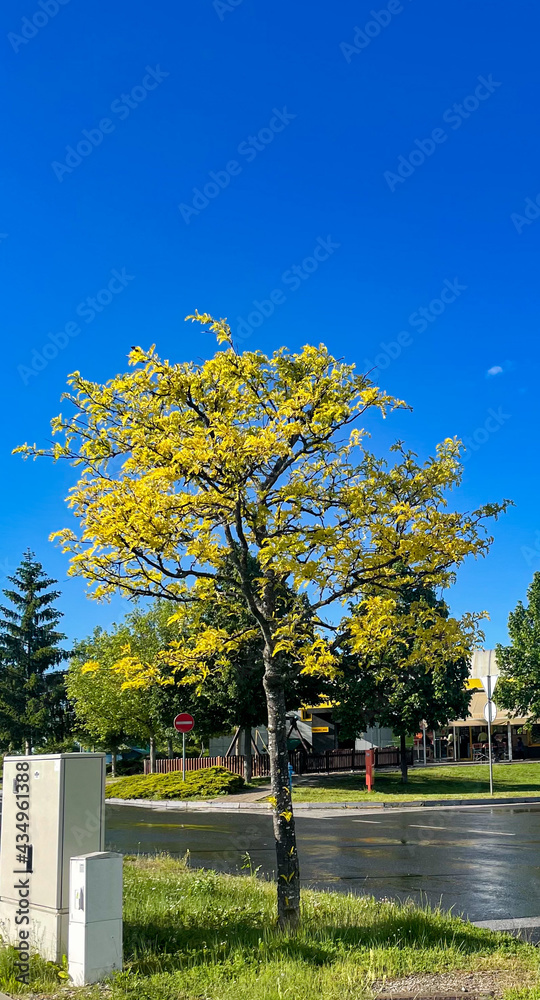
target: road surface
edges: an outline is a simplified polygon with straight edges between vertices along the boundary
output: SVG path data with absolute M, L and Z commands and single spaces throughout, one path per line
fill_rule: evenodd
M 540 916 L 540 806 L 473 807 L 360 814 L 325 815 L 322 811 L 296 818 L 302 882 L 307 887 L 401 899 L 426 900 L 474 920 Z M 153 853 L 162 851 L 182 856 L 189 850 L 191 866 L 234 872 L 241 870 L 244 854 L 249 853 L 253 867 L 261 866 L 261 873 L 273 874 L 274 848 L 270 816 L 241 813 L 163 813 L 136 807 L 107 806 L 107 848 L 127 853 Z

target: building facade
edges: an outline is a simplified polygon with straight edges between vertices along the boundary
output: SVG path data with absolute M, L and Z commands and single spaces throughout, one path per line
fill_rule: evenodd
M 477 650 L 472 655 L 467 686 L 472 693 L 467 718 L 453 720 L 445 727 L 435 731 L 421 731 L 414 736 L 415 758 L 419 763 L 431 761 L 459 761 L 482 762 L 487 759 L 488 728 L 486 711 L 487 697 L 482 681 L 486 677 L 491 677 L 495 713 L 492 724 L 493 749 L 497 760 L 510 760 L 540 757 L 540 724 L 531 724 L 529 717 L 513 717 L 510 712 L 497 706 L 497 683 L 499 668 L 494 650 Z M 374 726 L 354 740 L 340 739 L 339 725 L 335 720 L 335 706 L 330 703 L 322 703 L 317 705 L 305 706 L 297 711 L 288 713 L 289 726 L 288 733 L 290 750 L 301 746 L 314 753 L 343 749 L 363 750 L 375 747 L 399 746 L 399 738 L 394 737 L 391 729 Z M 252 750 L 267 751 L 267 730 L 262 726 L 252 731 Z M 231 736 L 210 741 L 210 754 L 224 754 L 231 742 Z M 246 752 L 241 734 L 232 752 L 240 753 Z

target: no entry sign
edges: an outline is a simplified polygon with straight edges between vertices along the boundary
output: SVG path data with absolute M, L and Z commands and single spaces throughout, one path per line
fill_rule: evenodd
M 194 726 L 194 719 L 189 713 L 180 713 L 175 718 L 173 723 L 176 730 L 182 733 L 186 733 L 192 730 Z

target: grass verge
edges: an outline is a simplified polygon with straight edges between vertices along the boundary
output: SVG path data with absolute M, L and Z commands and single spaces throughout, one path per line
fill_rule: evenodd
M 402 785 L 399 772 L 375 773 L 375 792 L 367 793 L 363 773 L 311 777 L 294 781 L 294 802 L 387 801 L 417 800 L 489 797 L 489 771 L 487 765 L 457 766 L 436 768 L 414 768 L 409 771 L 408 785 Z M 494 765 L 494 797 L 530 796 L 540 795 L 540 761 L 532 763 Z
M 303 925 L 294 937 L 275 931 L 275 886 L 254 877 L 233 877 L 209 871 L 193 871 L 169 857 L 125 859 L 125 971 L 105 987 L 70 988 L 68 996 L 87 1000 L 181 1000 L 269 1000 L 357 1000 L 370 994 L 370 986 L 375 980 L 425 972 L 500 970 L 521 988 L 537 983 L 538 950 L 509 936 L 490 933 L 440 911 L 366 897 L 305 891 L 303 895 Z M 32 962 L 33 990 L 41 995 L 65 998 L 54 968 L 36 959 Z M 13 973 L 14 952 L 0 951 L 0 990 L 17 993 Z

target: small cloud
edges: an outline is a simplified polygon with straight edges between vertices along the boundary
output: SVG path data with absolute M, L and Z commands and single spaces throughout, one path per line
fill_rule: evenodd
M 505 360 L 505 361 L 498 365 L 493 366 L 487 370 L 485 377 L 488 378 L 496 377 L 502 374 L 507 374 L 515 370 L 515 363 L 509 360 Z

